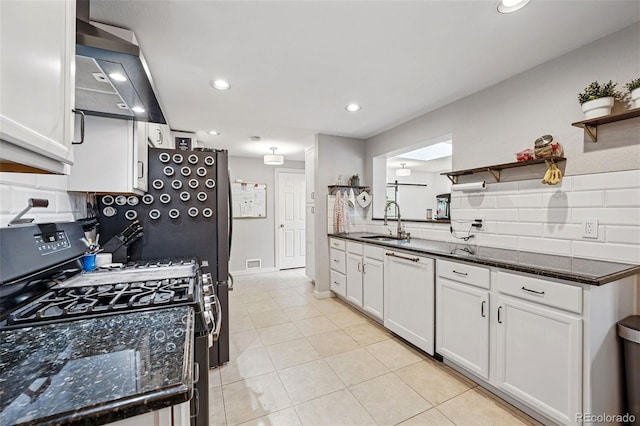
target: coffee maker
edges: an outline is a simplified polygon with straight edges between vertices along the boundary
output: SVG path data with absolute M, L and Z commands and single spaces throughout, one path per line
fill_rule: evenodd
M 435 219 L 442 220 L 444 219 L 449 220 L 450 218 L 450 202 L 451 196 L 450 192 L 445 194 L 440 194 L 436 196 L 436 214 Z

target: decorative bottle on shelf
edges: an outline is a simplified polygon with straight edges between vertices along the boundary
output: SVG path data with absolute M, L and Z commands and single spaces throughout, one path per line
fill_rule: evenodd
M 359 187 L 360 185 L 359 175 L 353 175 L 350 179 L 350 186 L 355 187 Z

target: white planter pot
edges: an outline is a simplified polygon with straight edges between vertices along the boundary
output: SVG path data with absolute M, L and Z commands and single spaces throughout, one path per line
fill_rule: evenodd
M 633 107 L 636 108 L 640 108 L 640 88 L 637 88 L 630 92 L 632 101 L 633 101 Z
M 604 97 L 588 101 L 582 104 L 582 108 L 586 119 L 589 119 L 609 115 L 614 104 L 614 97 Z

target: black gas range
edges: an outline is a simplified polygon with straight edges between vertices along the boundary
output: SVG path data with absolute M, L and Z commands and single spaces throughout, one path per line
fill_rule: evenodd
M 52 327 L 58 324 L 104 318 L 108 320 L 132 313 L 146 313 L 154 318 L 169 309 L 181 307 L 190 308 L 193 313 L 193 359 L 195 367 L 188 370 L 202 377 L 194 377 L 191 402 L 192 424 L 208 424 L 208 380 L 209 350 L 220 333 L 221 311 L 208 274 L 203 272 L 197 258 L 158 259 L 133 262 L 101 268 L 89 273 L 81 273 L 80 259 L 86 249 L 81 225 L 77 223 L 31 225 L 0 229 L 2 271 L 0 271 L 0 332 L 7 336 L 22 329 Z M 11 395 L 4 394 L 0 401 L 0 414 L 16 405 Z M 0 359 L 0 383 L 4 376 L 2 369 L 7 363 Z M 24 392 L 12 395 L 18 399 L 31 392 L 28 387 Z M 9 358 L 9 352 L 4 352 L 0 356 Z M 40 379 L 36 377 L 30 387 Z M 203 374 L 198 374 L 201 367 Z

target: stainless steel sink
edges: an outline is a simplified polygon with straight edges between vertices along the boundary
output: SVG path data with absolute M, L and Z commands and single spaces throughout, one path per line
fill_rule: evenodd
M 398 241 L 398 239 L 391 236 L 377 235 L 368 235 L 364 236 L 361 236 L 360 238 L 378 241 Z

